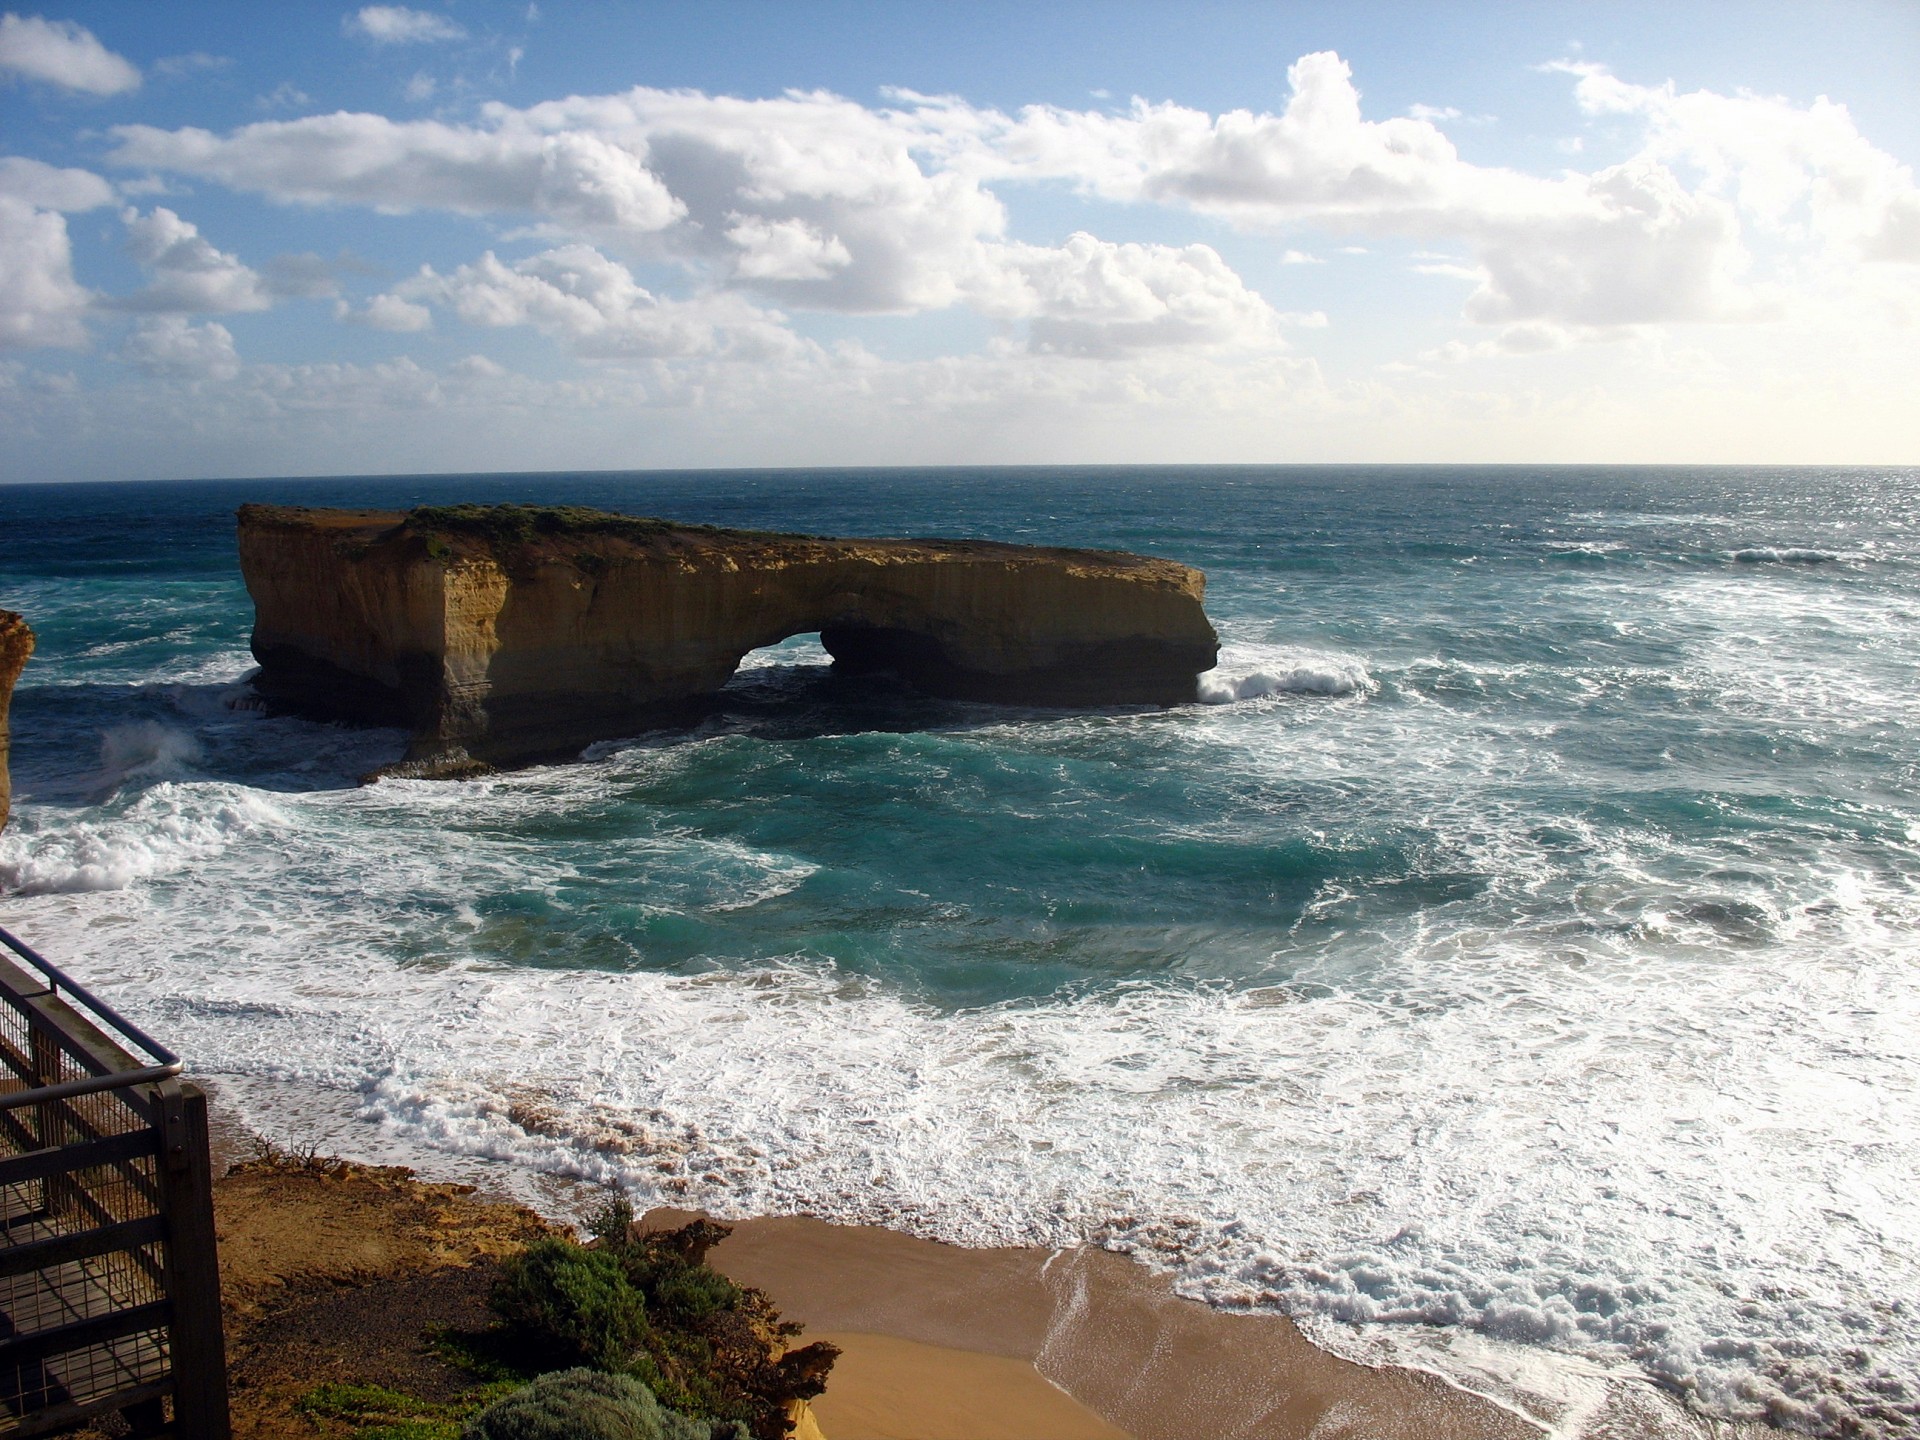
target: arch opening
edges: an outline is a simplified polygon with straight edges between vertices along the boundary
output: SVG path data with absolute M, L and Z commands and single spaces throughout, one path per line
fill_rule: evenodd
M 826 680 L 832 673 L 832 657 L 823 646 L 819 631 L 803 631 L 748 651 L 740 659 L 719 693 L 723 695 L 764 690 L 769 687 L 785 690 L 812 686 Z
M 832 657 L 823 646 L 820 633 L 816 630 L 796 633 L 783 639 L 748 651 L 736 665 L 733 677 L 736 681 L 758 669 L 826 667 L 832 663 Z

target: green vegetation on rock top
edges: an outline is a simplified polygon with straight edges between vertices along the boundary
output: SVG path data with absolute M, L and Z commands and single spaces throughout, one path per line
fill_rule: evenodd
M 498 550 L 515 548 L 542 540 L 602 536 L 643 543 L 676 533 L 710 536 L 743 535 L 755 533 L 596 510 L 578 506 L 489 505 L 467 504 L 416 507 L 406 514 L 408 527 L 423 535 L 460 536 L 480 540 Z

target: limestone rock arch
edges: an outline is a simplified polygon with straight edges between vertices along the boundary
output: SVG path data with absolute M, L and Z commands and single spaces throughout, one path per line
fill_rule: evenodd
M 719 691 L 750 650 L 816 630 L 836 667 L 852 673 L 890 669 L 929 693 L 969 700 L 1063 706 L 1170 705 L 1194 699 L 1197 674 L 1213 666 L 1218 642 L 1201 606 L 1205 577 L 1189 567 L 1138 555 L 957 540 L 840 539 L 722 530 L 576 509 L 466 506 L 392 513 L 244 506 L 240 513 L 241 568 L 257 610 L 253 642 L 262 694 L 282 707 L 349 720 L 406 725 L 413 733 L 408 759 L 424 774 L 556 758 L 657 722 L 666 709 Z

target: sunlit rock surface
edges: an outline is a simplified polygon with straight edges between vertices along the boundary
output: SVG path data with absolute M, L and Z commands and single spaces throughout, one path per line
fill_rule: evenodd
M 969 700 L 1064 706 L 1169 705 L 1194 699 L 1198 674 L 1214 665 L 1218 641 L 1202 609 L 1203 574 L 1170 561 L 1122 553 L 947 540 L 842 539 L 723 530 L 577 509 L 457 506 L 398 513 L 247 506 L 239 514 L 241 568 L 257 609 L 252 650 L 263 668 L 255 685 L 271 703 L 306 714 L 409 727 L 415 773 L 456 774 L 476 764 L 509 765 L 569 755 L 592 741 L 627 736 L 723 686 L 747 651 L 815 630 L 841 672 L 892 670 L 928 693 Z
M 4 827 L 10 811 L 11 787 L 8 765 L 10 745 L 9 708 L 14 685 L 34 647 L 34 634 L 18 613 L 0 610 L 0 828 Z

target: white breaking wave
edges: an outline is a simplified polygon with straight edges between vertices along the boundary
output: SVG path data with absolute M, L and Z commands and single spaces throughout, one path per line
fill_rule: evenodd
M 1835 562 L 1845 558 L 1839 552 L 1805 547 L 1762 547 L 1737 548 L 1729 554 L 1734 563 L 1749 564 L 1762 564 L 1769 563 L 1811 565 Z
M 824 667 L 831 664 L 831 658 L 820 644 L 817 634 L 810 633 L 793 636 L 774 644 L 749 651 L 739 662 L 736 673 L 781 667 Z
M 259 792 L 235 785 L 186 786 L 163 781 L 117 814 L 90 813 L 84 820 L 42 807 L 21 807 L 0 839 L 0 890 L 26 896 L 124 890 L 138 882 L 170 874 L 218 856 L 236 842 L 285 825 L 286 817 Z M 136 768 L 169 763 L 143 747 L 130 742 Z
M 1280 695 L 1344 696 L 1372 693 L 1377 687 L 1364 662 L 1354 657 L 1331 652 L 1282 651 L 1264 663 L 1254 662 L 1231 646 L 1223 652 L 1222 664 L 1199 677 L 1198 698 L 1204 703 L 1216 705 Z

